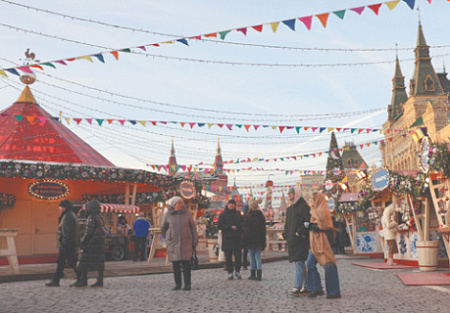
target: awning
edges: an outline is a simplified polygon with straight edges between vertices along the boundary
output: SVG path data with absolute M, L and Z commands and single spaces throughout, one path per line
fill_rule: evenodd
M 101 203 L 101 212 L 104 213 L 112 212 L 117 213 L 137 213 L 141 212 L 139 207 L 134 205 L 116 204 Z M 85 205 L 83 205 L 81 209 L 86 210 Z
M 359 193 L 343 193 L 340 198 L 339 201 L 340 202 L 356 202 L 358 201 L 358 197 Z

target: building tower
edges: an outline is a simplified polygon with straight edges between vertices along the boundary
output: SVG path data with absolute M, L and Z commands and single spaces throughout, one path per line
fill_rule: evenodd
M 178 168 L 178 167 L 175 154 L 174 145 L 174 140 L 172 136 L 171 149 L 168 166 L 168 175 L 171 176 L 175 176 L 177 172 Z

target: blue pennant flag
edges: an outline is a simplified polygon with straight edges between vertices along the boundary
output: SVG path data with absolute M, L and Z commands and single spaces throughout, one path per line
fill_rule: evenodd
M 104 60 L 103 55 L 101 54 L 94 54 L 96 55 L 92 55 L 92 56 L 97 58 L 100 62 L 105 63 Z
M 292 20 L 286 20 L 282 21 L 284 24 L 288 26 L 291 30 L 295 31 L 295 19 L 290 19 Z

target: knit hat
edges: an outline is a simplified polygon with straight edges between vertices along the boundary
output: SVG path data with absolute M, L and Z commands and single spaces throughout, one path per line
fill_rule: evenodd
M 256 210 L 258 209 L 258 205 L 262 203 L 262 199 L 260 198 L 257 199 L 252 201 L 250 201 L 249 205 L 249 209 L 252 210 Z
M 62 207 L 66 209 L 72 209 L 72 203 L 68 200 L 64 200 L 60 202 L 59 205 L 61 207 Z
M 236 205 L 236 204 L 235 200 L 232 199 L 228 201 L 227 204 L 232 204 Z
M 183 201 L 184 200 L 180 197 L 176 196 L 168 200 L 168 205 L 172 207 L 176 207 L 175 206 L 179 201 Z

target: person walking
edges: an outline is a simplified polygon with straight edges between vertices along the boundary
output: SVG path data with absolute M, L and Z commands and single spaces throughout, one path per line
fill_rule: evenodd
M 294 262 L 295 266 L 295 275 L 294 288 L 290 291 L 290 295 L 299 296 L 308 294 L 307 281 L 306 260 L 307 260 L 309 249 L 309 232 L 308 228 L 310 219 L 310 208 L 302 196 L 301 188 L 295 187 L 288 190 L 288 199 L 291 204 L 286 210 L 286 216 L 285 229 L 283 236 L 287 243 L 288 254 L 289 262 Z
M 262 281 L 262 270 L 261 253 L 266 246 L 266 221 L 264 215 L 259 209 L 259 205 L 262 201 L 262 199 L 258 199 L 250 202 L 249 205 L 249 210 L 244 219 L 243 234 L 243 240 L 244 244 L 248 249 L 250 257 L 250 265 L 251 273 L 248 279 Z
M 68 200 L 64 200 L 60 202 L 58 209 L 60 210 L 59 224 L 57 230 L 57 246 L 58 250 L 57 269 L 51 281 L 45 284 L 48 287 L 60 287 L 60 280 L 63 275 L 64 268 L 66 263 L 67 262 L 72 269 L 73 267 L 78 281 L 80 277 L 80 273 L 76 267 L 77 257 L 77 252 L 79 240 L 79 229 L 76 215 L 73 210 L 72 203 Z
M 398 253 L 398 249 L 396 241 L 397 232 L 398 228 L 398 224 L 395 220 L 395 208 L 392 203 L 385 208 L 382 216 L 381 221 L 383 228 L 383 232 L 384 238 L 388 246 L 388 252 L 387 265 L 396 265 L 393 260 L 394 254 Z
M 229 200 L 223 212 L 219 215 L 218 224 L 218 229 L 222 231 L 222 250 L 225 254 L 226 264 L 228 275 L 228 280 L 233 280 L 233 270 L 237 279 L 241 279 L 240 271 L 241 265 L 241 237 L 243 222 L 242 214 L 236 210 L 236 202 L 233 200 Z M 233 254 L 235 262 L 233 267 Z
M 85 206 L 87 217 L 86 232 L 81 241 L 80 247 L 81 251 L 78 262 L 78 269 L 81 273 L 80 280 L 75 283 L 73 287 L 78 288 L 86 288 L 88 279 L 87 276 L 88 271 L 97 271 L 98 275 L 96 283 L 90 286 L 92 288 L 103 288 L 103 277 L 105 266 L 105 232 L 104 228 L 105 224 L 103 217 L 101 214 L 101 206 L 99 201 L 95 200 L 90 200 Z
M 138 219 L 134 222 L 133 228 L 135 235 L 135 249 L 133 261 L 137 261 L 140 253 L 140 261 L 146 261 L 146 254 L 147 240 L 149 233 L 150 223 L 146 220 L 144 212 L 140 212 Z
M 190 262 L 193 250 L 194 250 L 198 243 L 198 237 L 195 223 L 191 213 L 188 210 L 181 197 L 175 196 L 168 201 L 168 207 L 161 224 L 161 233 L 166 235 L 166 243 L 168 259 L 172 263 L 175 283 L 173 290 L 180 290 L 182 285 L 181 266 L 183 266 L 184 290 L 191 290 L 191 273 Z
M 313 204 L 311 210 L 311 218 L 309 227 L 310 231 L 310 245 L 311 249 L 307 259 L 308 281 L 308 290 L 312 292 L 309 296 L 311 298 L 324 295 L 320 276 L 316 267 L 318 262 L 324 268 L 325 276 L 325 282 L 327 294 L 327 299 L 341 298 L 336 260 L 327 236 L 327 231 L 333 230 L 333 224 L 325 195 L 321 192 L 313 194 Z

